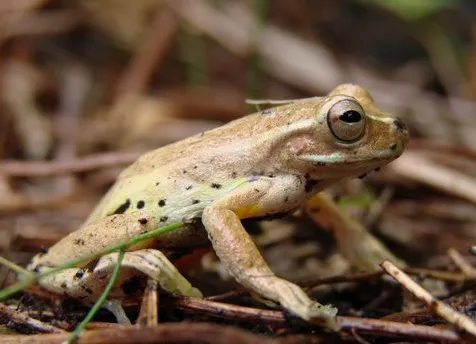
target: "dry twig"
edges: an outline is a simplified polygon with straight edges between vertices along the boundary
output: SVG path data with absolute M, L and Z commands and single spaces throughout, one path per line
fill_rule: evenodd
M 143 295 L 139 315 L 136 322 L 137 325 L 146 326 L 153 326 L 159 323 L 158 313 L 159 299 L 158 288 L 158 284 L 157 280 L 149 278 Z
M 115 152 L 113 153 L 102 153 L 89 155 L 85 157 L 80 157 L 67 161 L 36 162 L 28 161 L 5 160 L 0 163 L 0 174 L 10 177 L 46 177 L 63 174 L 85 172 L 104 168 L 130 164 L 137 159 L 140 155 L 139 153 L 121 152 Z
M 449 322 L 457 328 L 462 329 L 476 337 L 476 325 L 470 318 L 463 314 L 458 312 L 449 306 L 433 297 L 432 295 L 422 288 L 401 270 L 389 261 L 384 261 L 381 266 L 384 270 L 424 304 L 433 312 Z
M 447 253 L 454 263 L 468 278 L 476 278 L 476 269 L 472 267 L 460 253 L 453 248 L 449 248 L 447 252 Z
M 461 197 L 476 204 L 476 184 L 474 180 L 463 174 L 454 170 L 433 162 L 426 158 L 424 154 L 416 152 L 407 152 L 404 155 L 392 163 L 389 167 L 394 171 L 405 178 L 417 181 L 454 196 Z
M 46 333 L 65 333 L 65 331 L 59 328 L 32 318 L 27 315 L 23 313 L 10 308 L 4 304 L 0 302 L 0 316 L 4 319 L 8 319 L 8 322 L 12 323 L 18 326 L 22 326 L 31 330 L 34 331 Z
M 60 115 L 57 122 L 56 129 L 58 139 L 58 143 L 55 155 L 55 160 L 60 161 L 75 159 L 77 148 L 77 135 L 78 123 L 85 103 L 86 97 L 91 85 L 90 79 L 85 69 L 79 65 L 73 65 L 63 69 L 62 77 L 63 76 L 61 92 Z M 56 194 L 67 194 L 73 191 L 76 179 L 70 175 L 56 178 Z
M 73 11 L 69 10 L 63 10 L 51 11 L 51 10 L 46 13 L 40 13 L 28 12 L 24 13 L 20 16 L 16 13 L 6 14 L 0 14 L 2 22 L 2 27 L 0 31 L 0 44 L 5 40 L 16 36 L 35 35 L 48 35 L 62 33 L 70 30 L 77 26 L 81 21 L 81 17 Z
M 124 95 L 131 94 L 139 94 L 144 92 L 149 80 L 153 75 L 154 70 L 165 58 L 167 50 L 169 49 L 178 30 L 179 22 L 176 14 L 165 4 L 158 7 L 155 20 L 151 25 L 147 34 L 125 71 L 119 83 L 117 90 L 118 94 L 117 98 L 119 104 L 121 99 Z
M 454 331 L 418 325 L 406 324 L 375 319 L 342 316 L 338 316 L 337 319 L 342 331 L 349 332 L 354 330 L 359 331 L 360 334 L 365 333 L 387 337 L 397 337 L 412 340 L 427 340 L 436 342 L 457 343 L 461 343 L 462 339 L 458 333 Z M 179 308 L 188 313 L 199 314 L 205 314 L 213 317 L 231 319 L 235 321 L 243 321 L 251 323 L 261 323 L 270 325 L 283 326 L 290 325 L 290 320 L 280 311 L 274 311 L 240 306 L 199 299 L 182 297 L 172 300 L 168 300 L 168 306 L 175 308 Z M 308 326 L 321 326 L 323 322 L 318 319 L 314 321 L 314 325 L 299 319 L 293 319 L 293 324 L 305 327 Z
M 137 327 L 133 326 L 108 328 L 101 330 L 88 330 L 83 333 L 77 343 L 99 344 L 112 343 L 120 344 L 137 343 L 157 343 L 159 338 L 161 343 L 194 342 L 199 338 L 201 342 L 210 343 L 249 344 L 259 343 L 268 344 L 273 343 L 273 340 L 260 335 L 256 335 L 234 327 L 216 325 L 205 323 L 174 323 L 145 327 Z M 69 334 L 63 334 L 33 335 L 6 335 L 0 337 L 0 344 L 49 344 L 62 343 L 68 338 Z

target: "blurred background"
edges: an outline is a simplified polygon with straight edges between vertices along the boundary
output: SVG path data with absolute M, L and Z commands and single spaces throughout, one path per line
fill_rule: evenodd
M 333 191 L 347 208 L 409 264 L 435 268 L 456 269 L 447 254 L 449 248 L 465 253 L 470 245 L 476 243 L 476 102 L 476 2 L 469 0 L 208 0 L 20 0 L 1 0 L 0 6 L 0 245 L 10 258 L 20 261 L 78 227 L 122 169 L 141 153 L 212 128 L 257 110 L 245 103 L 245 99 L 292 99 L 326 94 L 340 83 L 353 82 L 368 88 L 379 107 L 403 119 L 411 131 L 412 140 L 407 152 L 388 168 L 365 179 L 349 182 Z M 318 258 L 328 253 L 327 238 L 317 240 L 315 231 L 297 231 L 295 220 L 264 225 L 259 241 L 275 271 L 290 278 L 304 278 L 321 270 L 334 273 L 344 271 L 340 264 L 323 267 Z M 299 227 L 312 226 L 302 218 Z M 209 267 L 213 271 L 214 259 L 209 258 Z

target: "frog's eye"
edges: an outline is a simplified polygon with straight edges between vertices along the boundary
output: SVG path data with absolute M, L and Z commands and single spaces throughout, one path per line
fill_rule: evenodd
M 338 139 L 345 142 L 354 142 L 361 138 L 364 135 L 366 122 L 363 108 L 356 101 L 350 100 L 341 100 L 332 106 L 328 112 L 327 117 L 328 126 L 333 135 Z

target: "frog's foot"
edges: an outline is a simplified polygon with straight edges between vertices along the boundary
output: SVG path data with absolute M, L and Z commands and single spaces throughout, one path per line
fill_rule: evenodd
M 277 291 L 279 291 L 278 300 L 281 304 L 281 305 L 292 313 L 306 320 L 310 320 L 316 317 L 335 317 L 337 313 L 337 309 L 328 305 L 326 306 L 322 305 L 315 301 L 311 300 L 307 294 L 298 286 L 288 281 L 278 278 L 273 282 Z
M 290 282 L 275 276 L 269 276 L 267 277 L 254 277 L 254 284 L 261 290 L 261 294 L 266 296 L 280 303 L 282 307 L 283 307 L 291 313 L 307 321 L 311 321 L 316 318 L 320 318 L 320 322 L 326 324 L 324 325 L 334 330 L 338 330 L 339 327 L 336 321 L 337 308 L 327 305 L 323 305 L 309 298 L 309 296 L 298 286 Z

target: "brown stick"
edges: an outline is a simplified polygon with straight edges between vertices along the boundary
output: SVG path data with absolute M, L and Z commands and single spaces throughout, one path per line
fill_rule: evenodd
M 158 288 L 158 284 L 157 280 L 149 278 L 144 293 L 142 300 L 138 318 L 137 317 L 136 325 L 149 326 L 153 326 L 157 324 L 159 320 L 158 315 L 158 307 L 159 299 Z
M 338 316 L 337 319 L 342 331 L 346 332 L 357 331 L 361 334 L 365 333 L 389 337 L 397 337 L 412 340 L 425 340 L 437 342 L 454 343 L 460 343 L 464 340 L 457 332 L 450 330 L 436 328 L 428 326 L 417 325 L 374 319 L 342 316 Z M 251 323 L 265 323 L 269 325 L 285 326 L 290 324 L 289 319 L 280 311 L 274 311 L 240 306 L 209 301 L 207 300 L 182 297 L 184 298 L 177 298 L 168 303 L 170 307 L 179 308 L 188 313 L 203 314 L 214 317 L 245 321 Z M 318 319 L 312 324 L 299 319 L 293 319 L 293 323 L 300 326 L 321 327 L 323 322 Z
M 240 329 L 228 326 L 223 326 L 205 323 L 188 323 L 172 323 L 150 327 L 136 327 L 134 326 L 110 328 L 102 330 L 93 330 L 85 331 L 80 338 L 77 343 L 99 344 L 112 343 L 120 344 L 137 343 L 159 343 L 195 342 L 198 341 L 208 343 L 251 344 L 258 343 L 269 344 L 274 342 L 272 340 L 260 335 L 256 335 Z M 10 335 L 0 336 L 0 344 L 27 344 L 50 344 L 62 343 L 68 339 L 69 333 L 64 334 L 32 335 Z
M 179 22 L 177 14 L 173 11 L 166 4 L 159 7 L 154 20 L 147 34 L 132 60 L 122 76 L 117 90 L 119 99 L 125 94 L 140 94 L 146 89 L 149 79 L 153 76 L 153 72 L 164 59 L 167 51 L 171 45 L 179 27 Z
M 89 171 L 103 168 L 129 164 L 136 160 L 141 154 L 135 153 L 113 152 L 115 153 L 106 153 L 90 155 L 66 161 L 37 162 L 29 161 L 3 160 L 0 164 L 0 173 L 6 176 L 21 177 L 46 177 L 63 174 Z
M 448 257 L 449 256 L 450 257 L 455 265 L 469 278 L 476 278 L 476 270 L 458 251 L 452 247 L 447 250 Z
M 33 331 L 48 333 L 65 333 L 65 331 L 59 328 L 32 318 L 25 314 L 19 311 L 17 311 L 8 307 L 4 304 L 0 302 L 0 316 L 3 318 L 7 318 L 9 322 L 29 329 Z
M 407 275 L 401 270 L 389 261 L 385 261 L 381 265 L 384 270 L 430 309 L 434 313 L 446 320 L 457 328 L 462 329 L 476 337 L 476 324 L 470 318 L 463 314 L 458 312 L 446 304 L 436 299 L 428 292 L 416 283 Z

